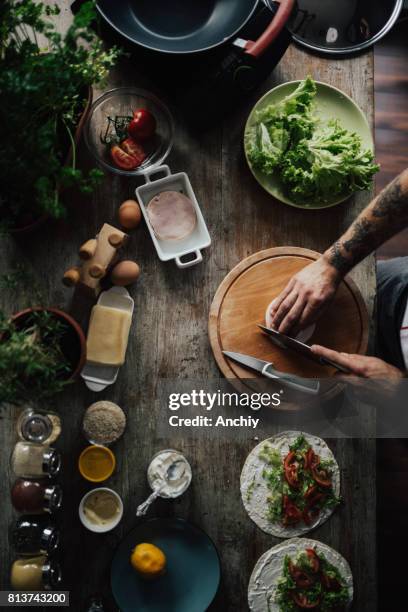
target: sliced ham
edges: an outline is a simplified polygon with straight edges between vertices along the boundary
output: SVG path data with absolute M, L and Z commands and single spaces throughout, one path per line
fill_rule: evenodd
M 298 333 L 295 338 L 301 342 L 306 343 L 312 336 L 317 326 L 313 323 Z M 265 324 L 267 328 L 272 328 L 272 324 L 271 309 L 274 303 L 276 298 L 268 305 L 266 310 L 265 317 Z
M 193 204 L 190 199 L 180 192 L 174 191 L 164 191 L 154 197 L 147 206 L 147 211 L 150 223 L 157 238 L 164 241 L 180 240 L 185 238 L 192 233 L 196 225 L 197 219 L 195 210 Z

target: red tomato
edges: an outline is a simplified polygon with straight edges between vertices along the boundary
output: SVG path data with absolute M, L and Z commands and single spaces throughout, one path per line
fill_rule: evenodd
M 293 525 L 299 523 L 302 518 L 302 513 L 300 509 L 291 501 L 287 495 L 283 495 L 283 510 L 284 514 L 283 521 L 284 526 Z
M 303 511 L 303 520 L 306 525 L 310 525 L 313 521 L 319 514 L 321 509 L 321 504 L 325 496 L 323 493 L 317 492 L 310 496 L 307 501 L 307 504 Z
M 284 460 L 284 472 L 285 478 L 289 486 L 296 489 L 300 487 L 300 483 L 299 479 L 297 462 L 295 460 L 295 453 L 292 451 L 288 453 L 288 454 Z
M 309 601 L 306 595 L 294 592 L 293 591 L 292 596 L 292 597 L 295 603 L 299 608 L 304 609 L 313 609 L 318 607 L 320 603 L 320 601 L 318 600 L 314 602 Z
M 312 448 L 310 447 L 306 453 L 305 455 L 305 459 L 304 466 L 305 470 L 309 470 L 320 461 L 320 460 L 319 456 L 315 454 Z
M 312 498 L 317 490 L 317 486 L 315 485 L 313 485 L 309 487 L 304 495 L 304 497 L 306 501 Z
M 297 467 L 294 465 L 287 468 L 285 468 L 284 472 L 285 478 L 290 487 L 297 489 L 300 487 L 300 482 L 298 474 Z
M 111 147 L 110 153 L 113 163 L 119 168 L 126 170 L 132 170 L 139 166 L 140 164 L 136 158 L 126 152 L 120 147 L 117 144 Z
M 290 560 L 288 566 L 289 572 L 291 576 L 295 582 L 297 587 L 303 589 L 309 588 L 313 584 L 313 580 L 307 573 L 302 570 L 297 566 Z
M 128 138 L 122 141 L 120 145 L 123 150 L 129 155 L 133 157 L 137 160 L 137 166 L 140 166 L 146 158 L 146 154 L 142 146 L 136 142 L 132 138 Z
M 337 579 L 337 578 L 329 576 L 326 574 L 322 573 L 321 578 L 322 585 L 323 585 L 326 590 L 331 591 L 337 592 L 341 590 L 342 587 L 340 583 Z
M 284 467 L 287 468 L 291 466 L 295 460 L 296 456 L 296 455 L 294 451 L 290 451 L 287 455 L 284 460 Z
M 327 471 L 321 468 L 320 469 L 319 465 L 312 467 L 312 468 L 311 472 L 314 479 L 317 483 L 320 486 L 324 488 L 330 488 L 332 485 L 331 478 L 328 474 Z
M 319 572 L 320 564 L 320 560 L 315 550 L 311 548 L 307 548 L 306 551 L 311 566 L 311 570 L 315 573 Z
M 152 113 L 146 109 L 138 109 L 133 112 L 133 118 L 130 122 L 128 128 L 128 132 L 131 137 L 138 141 L 143 142 L 150 139 L 154 135 L 156 128 L 156 120 Z

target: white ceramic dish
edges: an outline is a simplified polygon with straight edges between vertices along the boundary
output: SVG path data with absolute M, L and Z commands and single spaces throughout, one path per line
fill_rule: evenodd
M 207 227 L 187 174 L 183 172 L 172 174 L 169 166 L 163 165 L 144 173 L 146 183 L 136 189 L 136 196 L 149 231 L 159 257 L 163 261 L 175 260 L 177 266 L 182 269 L 196 265 L 202 261 L 201 250 L 210 246 L 211 240 Z M 158 239 L 151 225 L 146 208 L 153 197 L 164 191 L 180 191 L 192 201 L 197 218 L 196 226 L 191 234 L 185 238 L 180 240 L 166 241 Z M 183 260 L 181 259 L 193 255 L 193 259 Z M 152 179 L 156 175 L 161 175 L 161 178 Z
M 115 382 L 118 376 L 119 368 L 114 366 L 91 364 L 87 362 L 82 370 L 81 375 L 85 382 L 88 388 L 95 392 L 99 392 Z M 97 303 L 100 305 L 126 311 L 133 315 L 134 303 L 126 288 L 114 286 L 110 289 L 101 293 Z
M 105 533 L 112 530 L 119 524 L 122 519 L 124 510 L 123 507 L 123 503 L 121 498 L 116 492 L 109 488 L 105 487 L 98 487 L 100 488 L 93 489 L 86 493 L 81 500 L 79 507 L 79 517 L 82 524 L 89 530 L 95 533 Z M 84 504 L 90 495 L 91 495 L 98 491 L 105 491 L 110 493 L 118 500 L 120 509 L 119 513 L 113 521 L 107 525 L 103 526 L 97 525 L 89 521 L 85 514 L 84 509 Z

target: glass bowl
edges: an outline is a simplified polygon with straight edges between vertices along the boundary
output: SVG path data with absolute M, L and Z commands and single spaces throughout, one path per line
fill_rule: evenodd
M 99 164 L 104 168 L 116 174 L 128 176 L 136 176 L 141 175 L 148 170 L 160 165 L 168 155 L 173 145 L 174 125 L 173 119 L 167 107 L 154 95 L 144 90 L 131 87 L 122 87 L 110 90 L 98 98 L 91 107 L 89 116 L 84 133 L 85 141 L 89 150 Z M 110 146 L 102 142 L 104 138 L 115 135 L 115 126 L 112 120 L 116 117 L 122 117 L 124 126 L 128 117 L 130 122 L 134 110 L 143 108 L 149 110 L 154 116 L 156 120 L 156 132 L 153 138 L 143 145 L 147 156 L 140 166 L 131 170 L 125 170 L 115 166 L 110 157 Z M 118 119 L 119 124 L 122 119 Z

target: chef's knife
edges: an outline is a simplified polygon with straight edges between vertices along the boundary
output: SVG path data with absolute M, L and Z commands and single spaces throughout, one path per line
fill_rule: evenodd
M 320 383 L 318 380 L 302 378 L 295 375 L 281 372 L 278 371 L 274 368 L 272 363 L 254 357 L 239 353 L 227 351 L 223 351 L 223 354 L 243 366 L 258 372 L 265 377 L 278 381 L 290 388 L 307 393 L 317 395 L 320 388 Z
M 269 328 L 258 323 L 258 326 L 263 332 L 267 334 L 271 341 L 277 346 L 284 349 L 288 348 L 297 351 L 309 359 L 321 365 L 329 365 L 344 373 L 350 373 L 351 371 L 347 368 L 327 358 L 319 356 L 313 353 L 310 346 L 296 339 L 281 333 L 274 329 Z

